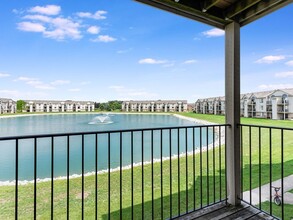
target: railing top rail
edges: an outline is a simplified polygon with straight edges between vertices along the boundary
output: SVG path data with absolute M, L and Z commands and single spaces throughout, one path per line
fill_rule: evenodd
M 288 130 L 293 131 L 293 128 L 284 127 L 270 126 L 259 125 L 247 124 L 238 124 L 238 126 L 246 127 L 250 127 L 265 128 L 277 129 L 282 130 Z
M 151 131 L 154 130 L 161 130 L 180 129 L 194 128 L 215 127 L 228 127 L 231 125 L 227 124 L 212 124 L 208 125 L 202 125 L 182 126 L 163 127 L 151 128 L 129 129 L 115 130 L 98 131 L 82 132 L 60 133 L 45 134 L 35 135 L 24 135 L 14 136 L 0 137 L 0 141 L 8 140 L 25 139 L 43 138 L 56 137 L 71 136 L 90 135 L 100 134 L 117 133 L 124 132 L 122 133 L 133 132 Z

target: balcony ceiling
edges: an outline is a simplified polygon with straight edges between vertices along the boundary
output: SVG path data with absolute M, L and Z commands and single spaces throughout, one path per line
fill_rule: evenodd
M 226 25 L 234 21 L 240 24 L 241 27 L 252 22 L 272 12 L 293 2 L 293 0 L 134 0 L 143 3 L 180 15 L 221 29 L 224 29 Z

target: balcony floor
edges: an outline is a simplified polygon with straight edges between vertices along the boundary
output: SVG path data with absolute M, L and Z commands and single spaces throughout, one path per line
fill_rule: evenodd
M 246 219 L 255 220 L 271 220 L 276 219 L 244 203 L 237 207 L 232 206 L 228 206 L 224 203 L 220 203 L 214 205 L 195 212 L 186 215 L 181 217 L 177 218 L 177 220 L 190 220 L 194 219 L 201 220 L 242 220 Z

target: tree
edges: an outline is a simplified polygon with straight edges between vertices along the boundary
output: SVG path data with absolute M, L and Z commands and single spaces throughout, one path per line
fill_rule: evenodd
M 17 111 L 19 112 L 23 112 L 21 111 L 25 110 L 26 102 L 22 100 L 18 100 L 17 103 Z

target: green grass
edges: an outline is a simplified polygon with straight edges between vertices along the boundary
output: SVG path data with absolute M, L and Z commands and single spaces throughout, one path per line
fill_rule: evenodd
M 194 208 L 200 208 L 201 198 L 203 205 L 213 202 L 225 197 L 224 164 L 224 146 L 208 151 L 208 158 L 206 152 L 203 153 L 202 158 L 203 163 L 200 165 L 200 154 L 195 155 L 195 164 L 193 164 L 193 156 L 188 156 L 187 161 L 187 165 L 185 157 L 180 158 L 180 190 L 178 190 L 178 159 L 172 159 L 172 197 L 170 195 L 170 160 L 162 162 L 163 180 L 163 217 L 167 219 L 170 215 L 170 207 L 172 208 L 172 216 L 178 215 L 178 204 L 180 204 L 180 213 L 186 212 L 186 208 L 191 211 L 194 207 L 194 198 L 196 202 Z M 281 161 L 280 146 L 281 141 L 280 136 L 280 131 L 276 130 L 272 131 L 272 146 L 271 150 L 272 158 L 272 166 L 270 166 L 270 150 L 269 129 L 261 129 L 261 144 L 259 147 L 259 132 L 258 128 L 252 128 L 251 137 L 251 156 L 250 156 L 249 129 L 243 128 L 243 191 L 268 183 L 269 179 L 270 168 L 272 173 L 272 179 L 276 180 L 280 178 Z M 145 219 L 152 219 L 152 188 L 154 195 L 154 219 L 160 219 L 161 215 L 161 180 L 160 176 L 161 168 L 161 163 L 154 163 L 154 183 L 152 187 L 151 169 L 151 165 L 144 165 L 144 207 Z M 20 219 L 31 219 L 33 215 L 33 184 L 24 185 L 19 187 L 19 215 Z M 50 216 L 50 198 L 51 182 L 39 183 L 37 189 L 37 213 L 39 219 L 48 219 Z M 14 219 L 14 187 L 10 186 L 5 186 L 0 188 L 0 219 Z M 66 181 L 57 179 L 54 183 L 54 216 L 59 219 L 66 218 Z M 108 174 L 99 174 L 97 191 L 98 195 L 98 219 L 108 219 Z M 70 191 L 69 195 L 70 207 L 70 219 L 81 218 L 81 178 L 70 179 Z M 135 167 L 133 171 L 134 180 L 133 187 L 134 219 L 142 219 L 141 215 L 142 209 L 142 167 Z M 123 219 L 131 219 L 131 191 L 131 170 L 124 170 L 122 174 L 122 211 Z M 113 172 L 110 174 L 111 180 L 111 192 L 110 197 L 111 209 L 110 214 L 112 219 L 117 219 L 120 215 L 120 205 L 119 201 L 120 195 L 120 172 Z M 94 218 L 95 208 L 95 176 L 85 177 L 85 218 L 90 219 Z M 292 148 L 293 144 L 292 131 L 284 131 L 284 177 L 293 173 L 293 153 Z M 287 127 L 293 127 L 293 121 L 280 121 L 261 119 L 242 118 L 241 122 L 247 124 L 251 124 Z M 183 115 L 213 122 L 220 123 L 224 123 L 224 116 L 205 115 L 190 113 L 180 113 Z M 285 205 L 285 216 L 293 216 L 293 210 L 291 205 Z M 274 210 L 273 214 L 280 216 L 278 208 L 273 205 Z M 269 212 L 269 205 L 265 203 L 261 207 Z M 188 168 L 188 179 L 186 179 L 186 165 Z M 188 207 L 185 199 L 188 194 Z M 250 159 L 252 164 L 251 169 L 249 165 Z M 201 181 L 202 183 L 202 199 L 201 196 Z M 172 205 L 170 206 L 170 199 L 172 198 Z M 202 176 L 199 174 L 202 169 Z M 195 170 L 195 175 L 193 172 L 193 167 Z M 180 201 L 178 200 L 179 196 L 180 191 Z M 208 187 L 209 193 L 206 192 Z M 209 162 L 207 165 L 207 157 Z M 193 183 L 193 175 L 195 179 Z
M 251 118 L 247 118 L 241 117 L 241 123 L 244 124 L 249 124 L 266 126 L 270 126 L 281 127 L 292 128 L 293 126 L 293 121 L 287 120 L 273 120 L 269 119 Z M 224 124 L 225 122 L 225 116 L 223 115 L 202 114 L 199 114 L 190 112 L 186 112 L 184 113 L 175 113 L 177 114 L 193 118 L 209 121 L 215 123 Z
M 193 204 L 195 194 L 196 208 L 200 208 L 200 180 L 202 180 L 203 205 L 220 200 L 220 195 L 219 186 L 222 185 L 221 198 L 225 198 L 225 190 L 224 171 L 220 169 L 219 156 L 220 152 L 218 147 L 215 151 L 215 169 L 213 169 L 213 154 L 209 154 L 209 166 L 207 166 L 207 153 L 203 153 L 202 157 L 203 161 L 202 168 L 202 178 L 200 178 L 200 160 L 199 155 L 195 155 L 195 184 L 193 184 L 193 156 L 188 156 L 187 161 L 189 179 L 186 179 L 186 157 L 180 158 L 180 191 L 178 191 L 178 159 L 172 160 L 172 210 L 173 216 L 178 215 L 178 192 L 180 192 L 180 213 L 186 212 L 186 195 L 188 195 L 188 210 L 193 209 L 194 203 Z M 160 219 L 161 215 L 161 180 L 160 176 L 161 168 L 161 163 L 154 163 L 154 183 L 152 188 L 151 175 L 151 165 L 144 165 L 144 199 L 145 219 L 151 219 L 152 209 L 151 197 L 153 188 L 154 192 L 154 219 Z M 32 218 L 33 212 L 33 184 L 24 185 L 19 187 L 19 215 L 20 219 L 28 219 Z M 50 188 L 51 181 L 44 183 L 39 183 L 37 189 L 37 212 L 40 219 L 48 219 L 50 216 Z M 66 217 L 66 181 L 57 179 L 54 183 L 54 216 L 61 220 Z M 1 187 L 0 196 L 0 219 L 13 219 L 14 209 L 14 187 L 7 186 Z M 98 174 L 98 207 L 99 219 L 108 219 L 108 174 Z M 70 219 L 76 219 L 81 217 L 81 178 L 70 179 Z M 85 218 L 90 219 L 94 218 L 95 210 L 95 176 L 85 177 Z M 134 219 L 142 219 L 141 215 L 142 203 L 142 167 L 135 167 L 133 171 L 134 179 L 134 192 Z M 122 175 L 123 213 L 123 219 L 131 219 L 131 170 L 124 170 Z M 120 172 L 111 172 L 111 219 L 118 219 L 120 214 L 119 211 L 120 205 L 119 201 L 120 191 Z M 164 218 L 168 218 L 170 214 L 170 161 L 165 161 L 162 163 L 163 179 L 163 212 Z M 207 196 L 207 184 L 210 188 L 209 199 Z M 221 149 L 221 160 L 224 161 L 223 149 Z M 207 167 L 209 167 L 209 180 L 207 180 Z M 215 179 L 211 174 L 215 173 Z M 212 193 L 215 188 L 215 194 Z

